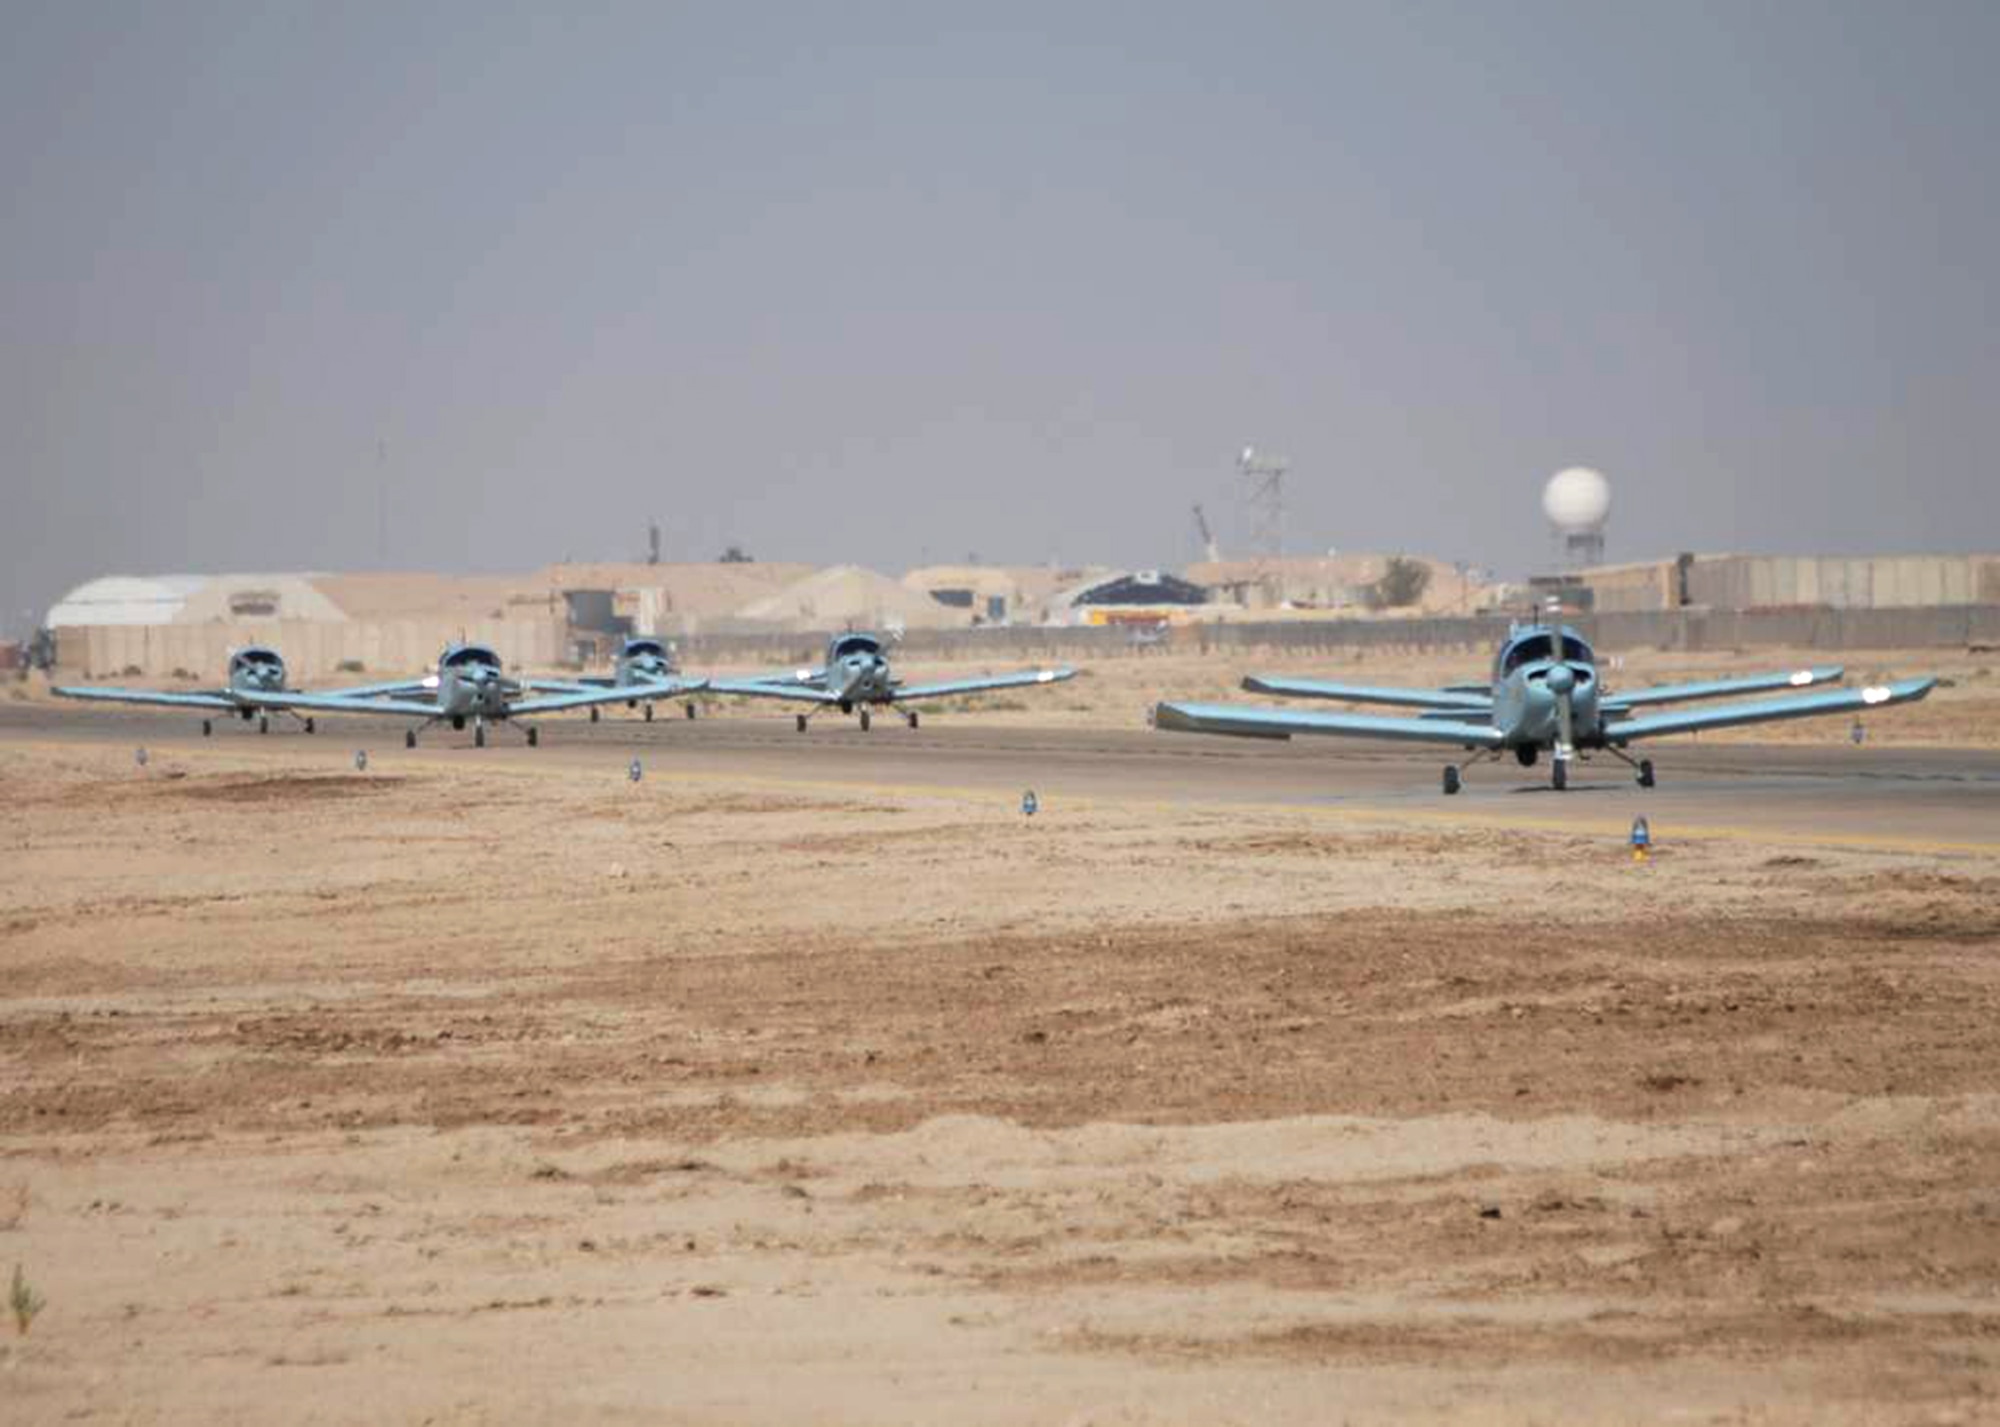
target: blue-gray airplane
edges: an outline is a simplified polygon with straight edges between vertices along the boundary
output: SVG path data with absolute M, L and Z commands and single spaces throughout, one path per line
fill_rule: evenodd
M 1568 626 L 1516 625 L 1497 653 L 1489 685 L 1456 685 L 1437 690 L 1383 688 L 1263 676 L 1246 677 L 1244 688 L 1263 693 L 1415 708 L 1415 716 L 1397 717 L 1230 705 L 1160 703 L 1151 720 L 1160 729 L 1283 739 L 1298 733 L 1357 736 L 1461 746 L 1476 756 L 1443 771 L 1443 792 L 1458 793 L 1465 768 L 1511 753 L 1524 768 L 1550 753 L 1553 787 L 1567 787 L 1570 763 L 1581 754 L 1600 750 L 1633 768 L 1642 787 L 1655 785 L 1651 759 L 1634 760 L 1625 750 L 1630 743 L 1648 738 L 1788 719 L 1858 712 L 1921 699 L 1936 685 L 1933 677 L 1874 686 L 1803 692 L 1842 677 L 1841 667 L 1826 667 L 1617 692 L 1603 687 L 1591 647 Z M 1656 706 L 1780 690 L 1798 691 L 1781 698 L 1727 703 L 1710 708 L 1648 712 Z
M 643 710 L 644 721 L 654 720 L 654 699 L 683 697 L 706 689 L 707 680 L 684 678 L 677 664 L 672 644 L 651 636 L 631 636 L 624 641 L 615 659 L 612 675 L 583 676 L 566 683 L 543 681 L 536 687 L 550 691 L 569 689 L 578 691 L 611 688 L 627 691 L 626 707 Z M 684 705 L 687 719 L 696 718 L 696 704 L 689 698 Z M 590 709 L 591 722 L 598 722 L 600 709 L 593 705 Z
M 832 637 L 822 667 L 800 669 L 788 674 L 708 681 L 713 692 L 782 699 L 856 713 L 863 732 L 871 727 L 871 708 L 887 706 L 899 713 L 913 730 L 919 726 L 918 710 L 904 705 L 926 700 L 1007 688 L 1050 684 L 1074 677 L 1074 669 L 1063 667 L 914 685 L 899 682 L 891 672 L 885 641 L 874 634 L 850 632 Z M 806 732 L 810 713 L 800 712 L 795 717 L 797 732 Z
M 267 646 L 247 646 L 230 654 L 225 686 L 217 689 L 181 692 L 96 685 L 54 687 L 54 694 L 73 699 L 194 709 L 248 721 L 255 719 L 260 733 L 269 733 L 271 712 L 291 713 L 309 734 L 316 730 L 315 718 L 292 712 L 309 694 L 289 688 L 285 663 L 278 651 Z M 340 697 L 353 697 L 386 692 L 403 687 L 401 682 L 338 690 Z M 205 737 L 213 734 L 213 718 L 205 715 L 200 722 Z
M 361 690 L 304 695 L 266 695 L 252 690 L 239 695 L 253 705 L 307 709 L 315 712 L 405 716 L 422 720 L 421 728 L 445 722 L 458 731 L 471 724 L 476 746 L 485 746 L 487 725 L 630 700 L 639 686 L 582 689 L 567 682 L 506 677 L 497 653 L 483 645 L 460 644 L 444 650 L 434 676 Z M 522 725 L 529 746 L 539 743 L 539 728 Z M 418 728 L 406 730 L 406 747 L 416 748 Z

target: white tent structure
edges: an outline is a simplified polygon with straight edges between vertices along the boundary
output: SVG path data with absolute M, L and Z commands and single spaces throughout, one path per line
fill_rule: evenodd
M 94 579 L 69 591 L 49 611 L 44 624 L 51 629 L 96 626 L 126 626 L 174 624 L 190 598 L 208 583 L 208 576 L 107 576 Z

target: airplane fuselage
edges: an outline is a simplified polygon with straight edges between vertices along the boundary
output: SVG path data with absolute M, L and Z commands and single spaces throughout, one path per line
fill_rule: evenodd
M 230 694 L 276 695 L 287 691 L 288 683 L 285 663 L 276 650 L 262 646 L 252 646 L 236 651 L 230 658 L 226 687 Z M 259 709 L 246 701 L 237 710 L 237 716 L 246 721 L 259 717 Z
M 896 684 L 883 643 L 871 634 L 845 634 L 830 640 L 825 664 L 816 676 L 805 670 L 806 680 L 837 696 L 843 713 L 857 705 L 894 703 Z
M 1551 748 L 1563 740 L 1560 696 L 1567 694 L 1570 707 L 1569 741 L 1576 746 L 1592 746 L 1601 736 L 1598 683 L 1593 665 L 1570 661 L 1540 661 L 1510 673 L 1494 686 L 1492 720 L 1509 747 Z
M 1550 750 L 1561 761 L 1580 747 L 1603 747 L 1600 687 L 1593 652 L 1581 637 L 1567 627 L 1551 625 L 1516 628 L 1495 659 L 1490 718 L 1505 747 L 1515 750 L 1522 763 L 1531 762 L 1541 750 Z
M 449 719 L 455 727 L 462 727 L 467 720 L 504 720 L 509 716 L 511 689 L 498 660 L 490 651 L 469 646 L 449 651 L 439 664 L 435 697 L 439 717 Z

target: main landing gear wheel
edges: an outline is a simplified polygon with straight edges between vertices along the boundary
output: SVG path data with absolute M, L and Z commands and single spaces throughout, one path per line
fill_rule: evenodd
M 859 711 L 859 724 L 861 731 L 866 732 L 870 730 L 871 726 L 871 718 L 869 710 L 864 708 Z
M 486 733 L 483 724 L 475 726 L 475 747 L 483 748 L 486 744 Z
M 1460 770 L 1455 766 L 1447 765 L 1443 771 L 1442 786 L 1444 795 L 1455 795 L 1461 790 L 1461 777 Z
M 1638 765 L 1637 782 L 1643 788 L 1651 788 L 1655 786 L 1655 772 L 1653 762 L 1649 759 L 1642 759 Z
M 600 710 L 594 706 L 589 709 L 589 722 L 596 723 L 600 721 Z
M 538 727 L 530 727 L 526 732 L 526 740 L 529 747 L 537 747 L 539 743 L 539 731 Z
M 808 721 L 806 715 L 800 714 L 795 716 L 796 725 L 796 731 L 801 734 L 806 733 Z
M 697 715 L 696 706 L 693 702 L 689 702 L 684 705 L 687 720 L 694 720 Z
M 268 734 L 269 730 L 269 719 L 267 715 L 260 715 L 258 721 L 258 732 L 261 734 Z
M 644 706 L 643 719 L 647 722 L 653 722 L 655 714 L 654 707 L 650 702 Z
M 417 735 L 414 729 L 406 730 L 405 741 L 406 749 L 414 750 L 417 746 Z
M 1555 759 L 1552 765 L 1552 785 L 1555 790 L 1560 791 L 1565 790 L 1567 786 L 1568 759 Z
M 316 725 L 313 717 L 308 716 L 304 720 L 304 732 L 309 735 L 316 734 Z
M 911 710 L 906 713 L 907 722 L 910 729 L 914 730 L 919 727 L 919 716 L 917 710 Z

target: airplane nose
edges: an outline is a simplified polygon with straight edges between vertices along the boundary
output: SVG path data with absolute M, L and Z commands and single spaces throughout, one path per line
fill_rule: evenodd
M 1549 670 L 1545 680 L 1546 686 L 1552 694 L 1560 696 L 1572 693 L 1576 684 L 1576 674 L 1567 664 L 1558 664 Z

